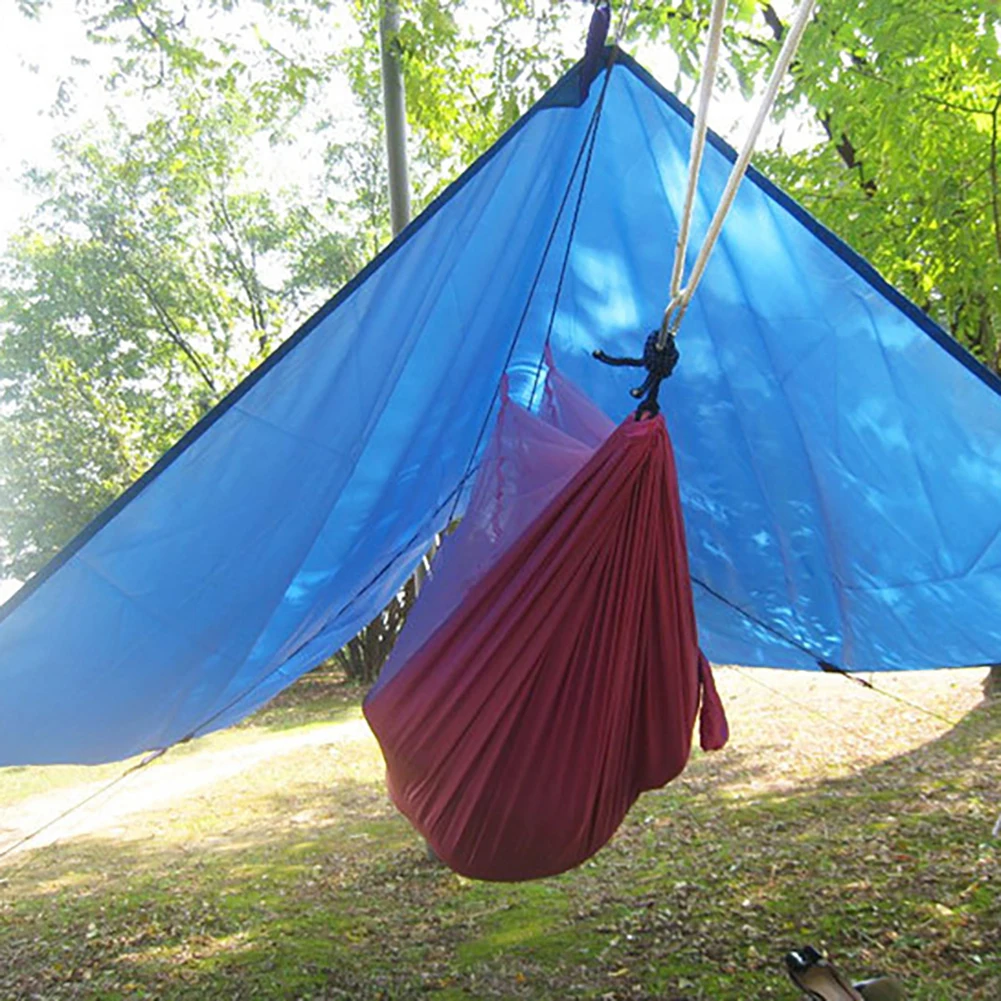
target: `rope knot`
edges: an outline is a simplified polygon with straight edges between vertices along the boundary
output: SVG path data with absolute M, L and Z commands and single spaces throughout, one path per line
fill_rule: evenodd
M 636 410 L 637 421 L 645 415 L 656 416 L 660 411 L 658 397 L 661 382 L 671 375 L 679 359 L 679 353 L 675 338 L 671 337 L 662 347 L 658 345 L 659 331 L 654 330 L 646 340 L 642 358 L 626 358 L 610 356 L 600 350 L 593 351 L 593 357 L 606 364 L 617 366 L 642 367 L 647 370 L 647 376 L 643 383 L 630 391 L 633 398 L 642 399 Z
M 669 377 L 672 373 L 679 359 L 679 354 L 674 337 L 668 338 L 663 348 L 658 347 L 659 334 L 655 330 L 648 337 L 645 343 L 643 355 L 643 365 L 651 375 L 661 379 Z

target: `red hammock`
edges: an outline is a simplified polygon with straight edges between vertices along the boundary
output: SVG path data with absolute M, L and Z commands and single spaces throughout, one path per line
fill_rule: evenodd
M 425 590 L 378 685 L 366 700 L 365 714 L 384 751 L 391 797 L 443 861 L 462 875 L 502 882 L 552 875 L 580 864 L 608 841 L 641 791 L 662 786 L 682 771 L 688 758 L 701 695 L 703 749 L 719 749 L 727 739 L 726 723 L 708 665 L 698 646 L 673 452 L 663 418 L 628 420 L 595 448 L 611 424 L 577 391 L 552 371 L 541 419 L 504 398 L 497 429 L 484 457 L 466 516 L 437 561 L 436 574 Z

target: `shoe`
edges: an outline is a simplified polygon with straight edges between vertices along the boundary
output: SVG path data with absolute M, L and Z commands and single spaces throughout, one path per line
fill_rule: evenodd
M 866 1001 L 904 1001 L 905 996 L 903 986 L 894 977 L 880 977 L 853 985 Z
M 793 982 L 813 1001 L 866 1001 L 866 997 L 848 981 L 835 966 L 819 954 L 814 948 L 808 946 L 800 950 L 788 953 L 785 960 L 788 973 Z

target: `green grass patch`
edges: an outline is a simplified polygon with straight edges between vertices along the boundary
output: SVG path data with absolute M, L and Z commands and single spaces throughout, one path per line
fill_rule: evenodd
M 859 722 L 862 705 L 884 740 L 849 752 L 805 720 L 803 734 L 782 744 L 751 693 L 723 672 L 735 746 L 717 756 L 698 755 L 677 784 L 643 796 L 610 846 L 574 872 L 530 884 L 492 885 L 465 880 L 426 860 L 423 845 L 386 800 L 379 750 L 358 720 L 360 693 L 317 678 L 235 730 L 198 741 L 150 767 L 150 782 L 175 762 L 182 773 L 215 767 L 235 750 L 255 755 L 253 768 L 228 773 L 218 783 L 48 847 L 16 855 L 0 868 L 0 998 L 7 999 L 358 999 L 687 999 L 701 1001 L 797 998 L 780 967 L 784 951 L 809 942 L 830 951 L 842 967 L 859 976 L 892 970 L 906 982 L 911 1001 L 996 1001 L 1001 995 L 1001 857 L 989 831 L 1001 807 L 1001 705 L 976 707 L 954 729 L 900 715 L 892 704 L 837 702 L 841 688 L 826 689 L 825 710 Z M 34 769 L 0 776 L 6 791 L 43 787 L 49 779 Z M 299 738 L 293 749 L 267 754 L 268 742 Z M 319 733 L 318 724 L 344 724 Z

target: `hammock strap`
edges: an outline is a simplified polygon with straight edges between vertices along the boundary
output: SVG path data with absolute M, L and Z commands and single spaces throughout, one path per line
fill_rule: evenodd
M 698 175 L 704 147 L 707 114 L 722 27 L 722 1 L 714 0 L 709 44 L 703 72 L 699 106 L 692 141 L 692 150 L 686 199 L 679 227 L 679 236 L 672 273 L 671 299 L 664 313 L 657 343 L 662 349 L 669 337 L 675 336 L 685 313 L 704 272 L 727 215 L 734 201 L 762 128 L 774 104 L 781 83 L 793 59 L 815 6 L 816 0 L 803 0 L 792 26 L 788 31 L 751 129 L 732 168 L 726 185 L 687 282 L 681 286 L 684 261 Z

